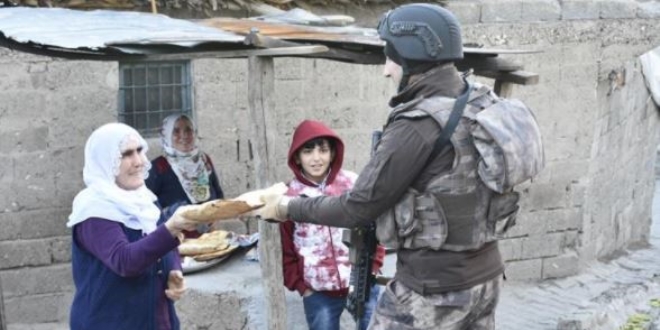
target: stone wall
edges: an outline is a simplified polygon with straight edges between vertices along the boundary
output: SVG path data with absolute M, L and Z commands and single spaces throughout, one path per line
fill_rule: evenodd
M 64 225 L 71 206 L 72 197 L 81 187 L 82 154 L 85 139 L 98 124 L 116 119 L 117 69 L 114 63 L 72 62 L 28 55 L 0 48 L 0 159 L 0 249 L 0 274 L 8 323 L 26 323 L 49 322 L 67 320 L 72 291 L 70 264 L 70 239 L 68 231 Z
M 575 274 L 586 264 L 600 258 L 607 258 L 647 238 L 654 181 L 653 170 L 659 137 L 657 108 L 649 101 L 636 57 L 659 45 L 660 5 L 654 1 L 609 0 L 605 1 L 486 0 L 482 1 L 449 1 L 449 7 L 457 12 L 464 26 L 465 41 L 480 43 L 488 47 L 542 49 L 542 53 L 508 57 L 525 65 L 525 69 L 541 74 L 538 86 L 516 86 L 513 94 L 535 109 L 546 143 L 547 168 L 537 180 L 522 187 L 523 208 L 517 225 L 501 243 L 509 278 L 534 280 Z M 96 126 L 116 119 L 118 74 L 116 63 L 59 60 L 0 49 L 0 195 L 0 272 L 8 324 L 66 322 L 72 291 L 70 265 L 69 232 L 64 226 L 74 194 L 81 189 L 82 151 L 86 138 Z M 304 118 L 324 120 L 347 141 L 345 167 L 357 171 L 367 162 L 370 132 L 382 124 L 387 112 L 386 102 L 395 87 L 381 76 L 381 68 L 307 59 L 276 59 L 275 103 L 278 156 L 282 165 L 278 177 L 288 179 L 285 156 L 293 127 Z M 247 112 L 247 61 L 206 59 L 193 61 L 195 114 L 200 127 L 201 145 L 212 157 L 221 174 L 221 183 L 230 197 L 253 187 Z M 382 10 L 360 10 L 359 22 L 372 26 Z M 151 139 L 153 157 L 158 154 L 157 139 Z

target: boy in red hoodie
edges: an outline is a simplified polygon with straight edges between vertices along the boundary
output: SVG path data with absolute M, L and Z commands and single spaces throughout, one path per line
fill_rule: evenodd
M 342 242 L 342 228 L 298 222 L 287 221 L 280 224 L 283 255 L 284 284 L 291 291 L 297 290 L 302 295 L 306 318 L 310 330 L 340 330 L 340 317 L 345 307 L 351 268 L 348 256 L 348 248 Z M 306 120 L 299 124 L 294 133 L 288 156 L 288 164 L 295 176 L 288 184 L 287 196 L 300 196 L 339 195 L 351 189 L 357 177 L 355 173 L 341 169 L 343 160 L 344 146 L 342 140 L 330 129 L 321 122 Z M 360 321 L 360 329 L 366 329 L 380 290 L 375 284 L 371 290 L 370 299 L 366 305 L 364 317 Z M 379 245 L 374 262 L 374 273 L 378 272 L 383 263 L 384 249 Z

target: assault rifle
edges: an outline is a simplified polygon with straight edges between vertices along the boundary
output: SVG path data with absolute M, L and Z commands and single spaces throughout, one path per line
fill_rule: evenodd
M 349 247 L 349 260 L 352 264 L 346 308 L 352 315 L 356 323 L 356 329 L 360 330 L 360 322 L 365 312 L 365 304 L 370 299 L 371 288 L 375 283 L 376 279 L 372 273 L 372 268 L 377 246 L 376 230 L 375 223 L 372 222 L 366 226 L 343 231 L 342 241 Z M 382 135 L 382 131 L 374 131 L 372 135 L 372 148 L 371 155 L 373 155 Z

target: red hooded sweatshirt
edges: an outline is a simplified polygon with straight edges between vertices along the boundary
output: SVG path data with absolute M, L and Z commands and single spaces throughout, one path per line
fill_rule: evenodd
M 322 292 L 328 295 L 340 297 L 347 295 L 351 264 L 348 259 L 348 249 L 341 240 L 343 229 L 334 227 L 305 223 L 296 223 L 288 221 L 280 224 L 283 252 L 284 285 L 290 290 L 296 290 L 302 295 L 307 289 Z M 304 195 L 311 197 L 322 195 L 339 195 L 351 189 L 357 177 L 355 173 L 341 169 L 344 153 L 344 146 L 342 140 L 330 129 L 320 122 L 305 119 L 295 130 L 288 156 L 288 164 L 295 176 L 289 184 L 287 195 L 292 196 Z M 305 177 L 300 165 L 296 164 L 296 154 L 303 145 L 309 141 L 321 137 L 327 138 L 335 141 L 335 155 L 326 178 L 321 184 L 314 183 Z M 374 261 L 374 272 L 378 271 L 382 265 L 385 250 L 379 246 Z

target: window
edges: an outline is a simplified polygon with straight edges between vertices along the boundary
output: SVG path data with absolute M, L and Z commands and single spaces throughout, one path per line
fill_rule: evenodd
M 163 119 L 169 115 L 176 113 L 184 113 L 192 116 L 192 95 L 190 61 L 176 61 L 174 62 L 120 62 L 119 67 L 119 121 L 127 124 L 133 127 L 146 137 L 158 136 Z

